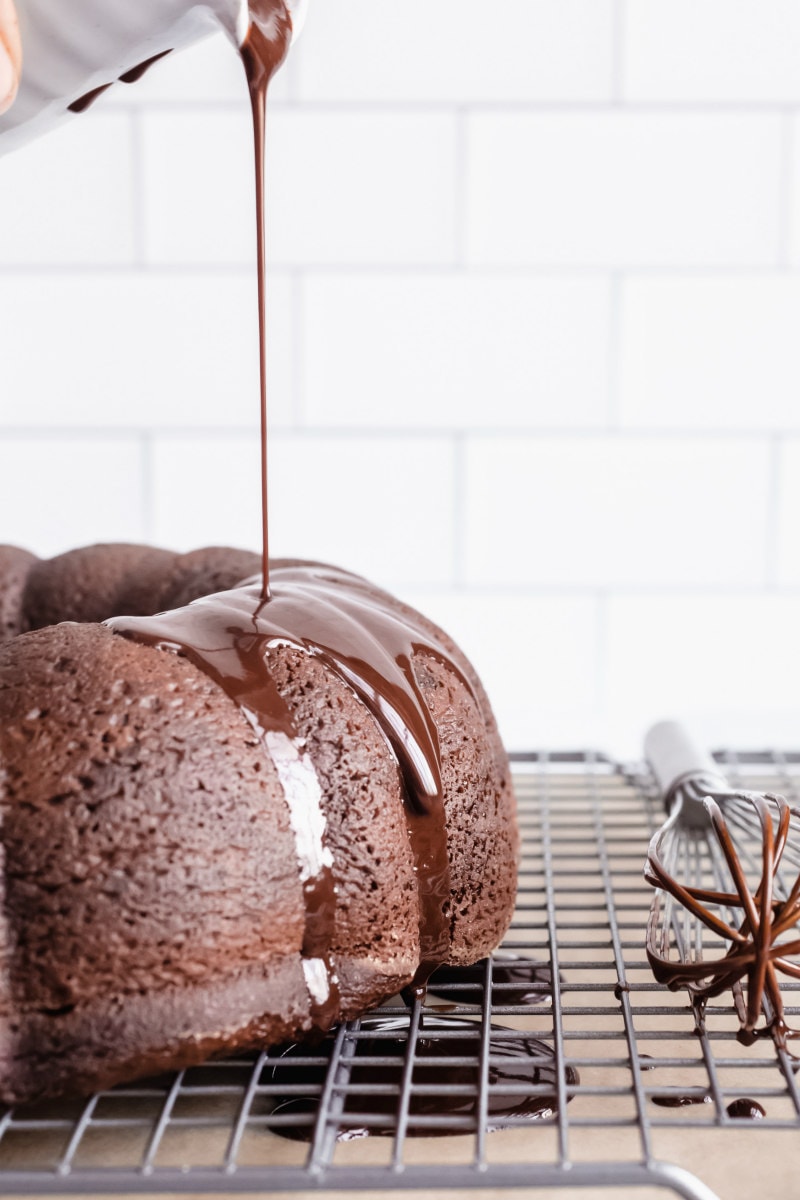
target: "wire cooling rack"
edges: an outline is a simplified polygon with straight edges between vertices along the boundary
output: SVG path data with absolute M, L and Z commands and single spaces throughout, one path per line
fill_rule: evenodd
M 729 997 L 709 1006 L 700 1031 L 685 993 L 670 993 L 654 982 L 644 955 L 644 930 L 652 895 L 641 874 L 649 837 L 664 817 L 648 774 L 621 768 L 600 754 L 518 755 L 515 770 L 524 848 L 515 921 L 501 950 L 546 963 L 553 983 L 538 1005 L 513 1005 L 488 961 L 472 985 L 474 1004 L 449 1005 L 446 1011 L 468 1023 L 447 1062 L 458 1069 L 457 1082 L 443 1082 L 427 1061 L 426 1014 L 417 1003 L 410 1013 L 398 1000 L 381 1014 L 406 1021 L 402 1047 L 374 1045 L 354 1064 L 359 1042 L 370 1035 L 364 1022 L 351 1022 L 334 1033 L 330 1055 L 311 1045 L 289 1060 L 274 1051 L 215 1063 L 103 1093 L 83 1102 L 59 1101 L 5 1113 L 0 1120 L 0 1194 L 324 1192 L 334 1190 L 561 1188 L 636 1189 L 636 1197 L 671 1193 L 698 1200 L 749 1195 L 754 1179 L 762 1192 L 790 1193 L 800 1167 L 800 1097 L 792 1060 L 769 1040 L 745 1048 L 736 1041 L 737 1020 Z M 512 1086 L 497 1083 L 490 1026 L 503 1026 L 506 1041 L 543 1046 L 555 1065 L 555 1081 L 539 1085 L 556 1110 L 549 1116 L 509 1116 L 495 1133 L 486 1130 L 490 1102 Z M 733 783 L 799 797 L 800 754 L 727 754 L 718 756 Z M 385 1126 L 387 1106 L 395 1136 L 342 1139 L 355 1126 Z M 729 1105 L 743 1100 L 760 1105 L 766 1116 L 756 1121 L 729 1116 Z M 798 984 L 785 983 L 788 1023 L 798 1014 Z M 276 1107 L 277 1094 L 296 1103 Z M 411 1136 L 422 1128 L 439 1136 Z

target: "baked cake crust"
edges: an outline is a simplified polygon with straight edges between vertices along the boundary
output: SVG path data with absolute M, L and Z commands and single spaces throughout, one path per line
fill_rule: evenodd
M 157 1070 L 187 1066 L 215 1054 L 280 1042 L 321 1024 L 304 972 L 303 943 L 306 914 L 295 837 L 281 780 L 257 733 L 233 700 L 194 661 L 117 635 L 104 625 L 67 623 L 24 633 L 0 647 L 0 783 L 4 890 L 0 1000 L 0 1098 L 11 1104 L 62 1092 L 87 1092 Z M 395 752 L 354 691 L 324 662 L 287 643 L 270 652 L 270 672 L 317 775 L 336 892 L 330 947 L 339 1000 L 327 1023 L 359 1014 L 413 980 L 420 958 L 420 898 L 403 784 Z M 508 765 L 483 690 L 463 654 L 431 623 L 374 588 L 373 592 L 447 648 L 447 656 L 417 650 L 412 672 L 439 737 L 450 886 L 445 908 L 449 931 L 448 963 L 471 963 L 496 947 L 510 920 L 515 896 L 517 841 Z M 194 590 L 200 577 L 229 585 L 245 560 L 214 551 L 179 557 L 190 566 L 152 590 L 158 600 L 171 588 Z M 115 567 L 112 574 L 130 590 L 133 574 Z M 147 573 L 154 560 L 138 555 Z

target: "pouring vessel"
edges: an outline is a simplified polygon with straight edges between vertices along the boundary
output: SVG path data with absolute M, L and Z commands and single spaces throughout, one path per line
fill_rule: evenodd
M 222 28 L 237 48 L 244 41 L 251 18 L 247 0 L 37 0 L 16 0 L 23 50 L 23 70 L 18 96 L 9 110 L 0 117 L 0 154 L 19 146 L 65 120 L 73 119 L 110 85 L 134 83 L 152 62 Z M 308 0 L 283 0 L 292 18 L 293 36 L 297 36 L 305 17 Z M 268 8 L 262 1 L 258 9 Z

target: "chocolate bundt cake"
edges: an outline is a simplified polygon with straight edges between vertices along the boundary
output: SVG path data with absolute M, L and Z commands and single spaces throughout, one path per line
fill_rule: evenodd
M 496 947 L 509 922 L 515 897 L 517 838 L 508 765 L 486 697 L 472 668 L 449 638 L 423 617 L 357 576 L 316 564 L 277 561 L 270 571 L 270 597 L 265 603 L 259 582 L 239 582 L 259 569 L 257 555 L 214 548 L 179 556 L 143 546 L 89 547 L 45 562 L 14 548 L 0 548 L 0 751 L 3 866 L 0 1099 L 13 1104 L 63 1092 L 80 1093 L 235 1050 L 273 1044 L 359 1014 L 408 984 L 422 985 L 436 964 L 470 964 Z

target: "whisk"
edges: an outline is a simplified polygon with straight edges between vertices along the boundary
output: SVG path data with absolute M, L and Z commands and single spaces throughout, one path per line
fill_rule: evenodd
M 731 988 L 740 1025 L 739 1039 L 748 1043 L 768 1030 L 785 1049 L 786 1038 L 800 1035 L 786 1026 L 778 975 L 800 979 L 800 931 L 800 812 L 779 795 L 733 789 L 711 758 L 696 747 L 680 724 L 664 721 L 651 728 L 645 739 L 645 752 L 670 814 L 667 821 L 651 840 L 644 869 L 645 879 L 656 888 L 645 935 L 647 955 L 656 979 L 674 990 L 685 987 L 700 1006 Z M 763 1010 L 766 1025 L 756 1028 Z

